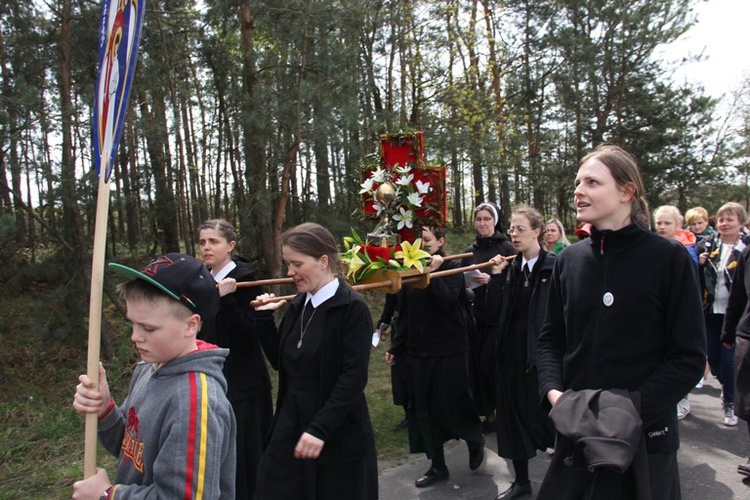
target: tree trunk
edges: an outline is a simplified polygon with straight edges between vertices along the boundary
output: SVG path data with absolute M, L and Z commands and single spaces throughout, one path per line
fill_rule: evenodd
M 148 156 L 154 184 L 154 208 L 155 238 L 162 253 L 180 252 L 180 245 L 175 222 L 177 218 L 176 201 L 174 194 L 166 151 L 167 144 L 166 140 L 168 133 L 166 128 L 165 107 L 163 95 L 155 89 L 149 99 L 146 95 L 141 94 L 141 113 L 146 123 L 144 133 L 147 146 Z M 152 105 L 149 109 L 149 100 Z
M 66 240 L 70 242 L 76 250 L 73 256 L 80 264 L 83 256 L 90 254 L 84 250 L 85 245 L 76 192 L 76 177 L 75 160 L 72 149 L 72 138 L 73 110 L 71 94 L 71 0 L 62 0 L 60 27 L 60 55 L 58 80 L 61 106 L 61 135 L 62 139 L 61 160 L 60 189 L 63 214 L 63 233 Z
M 243 59 L 243 85 L 244 97 L 241 113 L 243 133 L 243 153 L 246 165 L 247 204 L 239 210 L 242 215 L 240 221 L 242 234 L 256 236 L 253 240 L 257 241 L 268 271 L 269 276 L 275 277 L 281 274 L 280 248 L 278 244 L 278 236 L 274 234 L 274 225 L 267 190 L 267 177 L 265 153 L 267 141 L 266 132 L 258 122 L 258 115 L 262 114 L 258 106 L 257 92 L 260 84 L 254 49 L 254 35 L 255 23 L 248 5 L 241 1 L 238 12 L 241 35 L 241 48 Z

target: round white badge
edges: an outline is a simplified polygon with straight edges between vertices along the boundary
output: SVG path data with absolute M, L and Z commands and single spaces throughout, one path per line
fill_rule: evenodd
M 614 302 L 614 297 L 612 293 L 610 292 L 606 292 L 603 296 L 603 304 L 608 307 L 612 306 Z

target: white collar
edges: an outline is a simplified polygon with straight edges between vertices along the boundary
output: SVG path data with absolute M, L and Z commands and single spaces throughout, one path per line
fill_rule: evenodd
M 228 274 L 237 267 L 236 261 L 230 260 L 231 261 L 221 269 L 217 271 L 214 269 L 211 270 L 211 273 L 214 278 L 216 282 L 218 282 L 227 277 Z
M 307 291 L 305 302 L 305 306 L 309 300 L 312 300 L 313 307 L 317 308 L 318 306 L 334 296 L 339 286 L 339 280 L 335 278 L 333 280 L 322 287 L 317 291 L 314 295 Z
M 524 265 L 528 265 L 529 272 L 532 272 L 535 264 L 538 260 L 539 256 L 537 254 L 537 256 L 527 261 L 522 255 L 522 270 Z

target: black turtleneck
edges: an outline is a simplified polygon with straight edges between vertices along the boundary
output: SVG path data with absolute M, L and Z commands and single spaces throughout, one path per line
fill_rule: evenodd
M 616 231 L 592 229 L 591 237 L 568 248 L 558 256 L 553 273 L 546 318 L 538 344 L 537 362 L 542 402 L 547 405 L 546 393 L 550 390 L 625 389 L 638 394 L 648 452 L 669 452 L 678 449 L 679 441 L 675 405 L 699 380 L 705 367 L 705 330 L 698 282 L 689 253 L 679 242 L 661 237 L 632 224 Z

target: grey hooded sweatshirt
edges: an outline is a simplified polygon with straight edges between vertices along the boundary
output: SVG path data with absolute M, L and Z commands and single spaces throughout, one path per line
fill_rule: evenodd
M 140 362 L 135 368 L 128 395 L 121 406 L 116 407 L 99 422 L 99 439 L 103 446 L 119 460 L 110 499 L 176 498 L 233 499 L 235 486 L 235 442 L 236 425 L 233 412 L 226 397 L 227 385 L 222 369 L 228 351 L 198 340 L 198 350 L 170 361 L 158 369 L 155 364 Z

